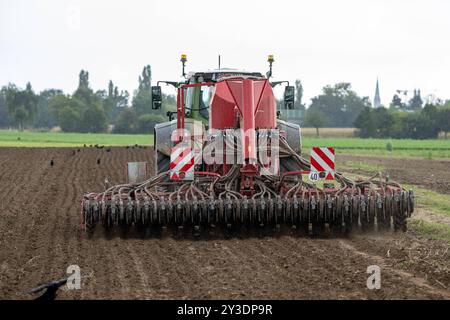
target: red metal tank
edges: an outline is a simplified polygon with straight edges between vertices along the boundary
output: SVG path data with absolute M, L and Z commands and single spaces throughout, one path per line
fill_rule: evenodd
M 256 159 L 256 144 L 255 129 L 272 129 L 276 128 L 276 101 L 268 79 L 230 78 L 217 82 L 211 104 L 210 117 L 209 122 L 210 128 L 222 130 L 240 128 L 243 132 L 243 139 L 244 159 L 252 161 Z

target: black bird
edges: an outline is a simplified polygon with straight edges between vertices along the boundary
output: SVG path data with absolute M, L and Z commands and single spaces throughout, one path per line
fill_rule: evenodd
M 50 164 L 51 167 L 55 166 L 54 165 L 54 161 L 55 160 L 51 159 Z
M 111 148 L 107 148 L 106 151 L 107 152 L 111 152 Z
M 35 299 L 36 300 L 54 300 L 56 297 L 57 290 L 62 286 L 66 284 L 68 279 L 69 278 L 64 278 L 57 280 L 46 283 L 34 288 L 27 292 L 29 294 L 34 294 L 42 291 L 45 289 L 47 290 L 40 296 Z
M 97 165 L 100 165 L 100 161 L 101 162 L 99 157 L 97 160 Z

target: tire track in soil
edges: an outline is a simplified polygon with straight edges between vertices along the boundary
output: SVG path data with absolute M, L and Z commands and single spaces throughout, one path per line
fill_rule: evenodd
M 120 285 L 122 293 L 121 297 L 126 297 L 131 298 L 136 297 L 140 297 L 142 293 L 134 291 L 134 287 L 137 283 L 141 284 L 141 291 L 144 292 L 144 296 L 150 296 L 151 292 L 148 285 L 149 281 L 141 261 L 132 247 L 138 243 L 139 243 L 136 239 L 124 238 L 120 236 L 112 239 L 106 244 L 112 247 L 108 249 L 113 251 L 113 260 L 118 269 L 114 274 L 118 275 L 114 278 Z M 113 157 L 113 160 L 109 159 L 105 160 L 100 154 L 99 158 L 102 159 L 101 163 L 105 163 L 109 174 L 109 179 L 115 183 L 124 183 L 125 173 L 125 165 L 127 161 L 125 161 L 124 157 Z M 126 152 L 126 157 L 131 156 L 136 159 L 137 153 L 135 149 L 130 152 Z M 122 248 L 122 244 L 126 244 L 125 248 Z M 130 292 L 133 287 L 133 293 Z M 116 257 L 120 257 L 120 259 L 116 259 Z
M 235 279 L 232 285 L 237 286 L 237 295 L 241 297 L 244 296 L 249 296 L 253 291 L 254 295 L 252 298 L 257 298 L 259 291 L 264 295 L 270 290 L 265 284 L 268 279 L 264 276 L 268 274 L 270 278 L 271 276 L 268 271 L 261 267 L 261 262 L 254 259 L 254 252 L 252 248 L 255 239 L 249 238 L 248 239 L 230 240 L 224 244 L 222 244 L 222 248 L 226 251 L 231 259 L 227 259 L 228 268 L 224 270 L 226 276 L 224 280 L 228 283 L 229 274 L 233 275 L 231 279 Z M 261 256 L 261 260 L 267 258 Z M 226 299 L 228 294 L 222 297 Z M 260 290 L 262 285 L 265 289 Z M 245 286 L 241 285 L 245 282 Z
M 5 199 L 9 199 L 11 194 L 16 194 L 18 189 L 20 189 L 25 176 L 20 174 L 20 177 L 16 177 L 18 171 L 17 168 L 23 164 L 19 161 L 5 160 L 2 164 L 1 172 L 3 173 L 0 179 L 2 182 L 0 185 L 0 190 L 2 195 Z M 6 193 L 5 191 L 6 188 Z
M 100 240 L 102 248 L 100 257 L 107 256 L 111 263 L 101 263 L 103 270 L 100 274 L 105 274 L 109 277 L 100 282 L 96 281 L 96 285 L 99 285 L 102 289 L 106 289 L 107 294 L 113 297 L 124 298 L 132 298 L 136 296 L 133 286 L 143 280 L 135 277 L 140 272 L 138 266 L 132 263 L 134 260 L 129 249 L 122 244 L 129 246 L 129 242 L 134 240 L 122 236 L 115 232 L 110 240 Z M 94 188 L 99 189 L 106 176 L 111 184 L 123 183 L 125 178 L 125 166 L 129 156 L 135 157 L 135 152 L 118 152 L 118 150 L 112 150 L 113 154 L 109 158 L 110 153 L 104 153 L 93 150 L 91 169 L 96 172 Z M 95 163 L 97 158 L 101 159 L 101 166 L 103 170 L 99 170 L 98 166 Z M 120 287 L 120 293 L 115 289 Z M 91 239 L 97 243 L 98 239 Z M 96 278 L 99 272 L 95 272 Z M 85 255 L 89 255 L 88 251 Z M 110 267 L 114 267 L 112 271 Z M 94 262 L 98 264 L 98 261 Z
M 6 157 L 6 152 L 1 155 L 4 155 L 6 159 L 1 163 L 0 172 L 1 175 L 0 180 L 0 194 L 5 201 L 0 201 L 0 211 L 2 215 L 2 219 L 0 221 L 0 225 L 6 224 L 2 228 L 5 232 L 0 233 L 0 244 L 7 243 L 11 244 L 11 241 L 7 242 L 6 237 L 11 236 L 12 230 L 15 230 L 15 226 L 17 223 L 17 219 L 11 220 L 14 216 L 18 214 L 16 209 L 14 207 L 14 197 L 10 197 L 11 194 L 17 194 L 19 190 L 23 187 L 23 183 L 25 175 L 21 175 L 15 179 L 14 178 L 18 171 L 17 169 L 22 163 L 19 161 L 13 161 L 13 157 Z
M 139 288 L 139 284 L 142 284 L 142 276 L 141 271 L 137 265 L 137 261 L 133 257 L 130 251 L 129 246 L 130 241 L 134 241 L 134 239 L 130 239 L 126 237 L 124 238 L 117 238 L 113 239 L 114 243 L 111 243 L 112 258 L 117 268 L 116 277 L 121 287 L 121 297 L 129 299 L 140 298 L 140 293 L 138 290 L 146 289 L 144 288 Z
M 186 292 L 190 292 L 190 298 L 198 299 L 201 295 L 200 293 L 203 280 L 201 273 L 205 260 L 199 260 L 197 256 L 192 253 L 193 249 L 195 251 L 194 243 L 190 240 L 175 240 L 172 238 L 167 239 L 168 245 L 165 247 L 169 248 L 168 252 L 171 256 L 176 257 L 178 261 L 176 265 L 182 267 L 175 271 L 181 270 L 181 277 L 178 278 L 183 282 L 183 287 L 186 288 Z M 205 242 L 205 248 L 207 245 Z M 201 251 L 204 248 L 200 248 Z
M 180 280 L 180 272 L 183 276 L 183 273 L 177 260 L 177 257 L 172 256 L 169 249 L 170 245 L 170 241 L 174 241 L 169 238 L 165 238 L 164 241 L 158 239 L 156 248 L 157 250 L 157 257 L 162 260 L 159 264 L 160 264 L 160 268 L 167 279 L 168 286 L 165 288 L 167 292 L 165 298 L 169 298 L 174 296 L 179 299 L 183 299 L 187 298 L 187 293 L 191 290 L 181 278 Z
M 104 243 L 107 247 L 105 250 L 109 251 L 109 256 L 113 263 L 109 265 L 115 266 L 112 276 L 115 282 L 119 284 L 120 290 L 120 295 L 117 297 L 126 298 L 131 298 L 130 283 L 126 280 L 130 278 L 127 273 L 127 269 L 122 262 L 122 255 L 127 251 L 122 249 L 120 251 L 115 247 L 120 245 L 124 242 L 128 241 L 128 239 L 124 239 L 121 236 L 115 237 Z M 120 157 L 112 157 L 111 165 L 106 167 L 108 175 L 112 177 L 110 181 L 112 185 L 123 183 L 125 179 L 122 179 L 125 169 L 125 161 L 126 156 L 123 156 L 123 152 L 119 152 Z M 114 294 L 117 294 L 116 289 Z
M 427 280 L 414 274 L 412 274 L 404 270 L 396 269 L 392 267 L 388 264 L 384 258 L 378 255 L 369 254 L 365 252 L 361 251 L 354 247 L 350 241 L 339 240 L 339 244 L 344 248 L 364 258 L 372 261 L 384 269 L 396 274 L 401 277 L 403 281 L 407 281 L 420 288 L 426 291 L 430 294 L 435 296 L 440 294 L 440 298 L 450 299 L 450 291 L 443 290 L 435 287 L 429 284 Z
M 47 219 L 43 231 L 36 231 L 36 233 L 49 235 L 44 239 L 45 244 L 38 247 L 38 251 L 41 258 L 40 261 L 41 266 L 40 272 L 36 272 L 36 284 L 60 278 L 66 276 L 66 269 L 68 265 L 64 262 L 68 260 L 68 251 L 67 242 L 63 239 L 69 235 L 60 231 L 65 229 L 67 221 L 63 219 L 63 213 L 67 211 L 70 212 L 70 205 L 71 201 L 68 201 L 70 193 L 70 188 L 75 170 L 76 164 L 82 160 L 79 159 L 67 158 L 67 155 L 60 152 L 57 162 L 58 167 L 51 171 L 50 177 L 50 182 L 45 184 L 46 189 L 42 190 L 41 198 L 47 200 L 45 207 L 40 206 L 41 210 Z M 57 177 L 65 172 L 68 173 L 64 184 L 56 185 Z M 68 167 L 73 169 L 69 171 L 65 169 L 69 168 Z
M 123 252 L 125 250 L 119 250 L 117 247 L 121 244 L 116 241 L 126 241 L 126 239 L 117 239 L 112 239 L 108 241 L 103 241 L 105 251 L 102 256 L 110 260 L 110 262 L 106 261 L 104 262 L 113 268 L 111 275 L 112 275 L 112 281 L 118 285 L 113 286 L 110 284 L 103 284 L 111 288 L 108 293 L 112 292 L 114 298 L 124 299 L 131 298 L 131 286 L 129 281 L 129 277 L 130 278 L 124 263 L 122 260 Z
M 267 257 L 267 259 L 261 259 L 263 268 L 271 268 L 272 279 L 274 284 L 278 284 L 274 289 L 277 291 L 281 292 L 281 296 L 277 296 L 280 298 L 282 297 L 291 298 L 293 294 L 297 298 L 301 284 L 299 280 L 301 273 L 298 272 L 297 267 L 297 263 L 293 263 L 290 261 L 295 253 L 291 248 L 292 247 L 286 248 L 287 244 L 285 238 L 281 237 L 274 240 L 269 238 L 263 243 L 259 241 L 256 245 L 255 253 L 257 253 L 256 248 L 259 248 L 259 252 L 264 253 Z M 279 281 L 283 278 L 283 282 Z M 272 290 L 268 292 L 273 292 Z
M 86 157 L 77 152 L 74 156 L 80 161 L 73 161 L 72 170 L 73 176 L 69 180 L 68 197 L 65 201 L 66 205 L 63 206 L 61 210 L 65 215 L 64 230 L 62 234 L 63 242 L 63 254 L 61 267 L 67 268 L 70 265 L 79 265 L 82 276 L 86 276 L 86 271 L 80 266 L 80 252 L 78 244 L 80 237 L 80 216 L 75 214 L 80 210 L 74 204 L 79 203 L 81 198 L 79 195 L 80 191 L 79 184 L 79 178 L 81 174 L 86 166 Z M 81 295 L 81 290 L 70 290 L 67 294 L 68 297 L 73 298 L 79 298 Z M 82 279 L 81 285 L 84 286 L 87 279 Z
M 125 237 L 118 236 L 106 242 L 102 242 L 105 246 L 105 251 L 111 251 L 110 257 L 113 261 L 110 265 L 115 265 L 115 272 L 111 272 L 112 278 L 111 280 L 119 284 L 121 294 L 117 296 L 121 298 L 131 298 L 135 296 L 134 292 L 132 293 L 135 283 L 139 283 L 140 280 L 136 281 L 135 275 L 139 273 L 139 270 L 136 264 L 132 264 L 133 258 L 127 247 L 122 248 L 122 245 L 134 240 Z M 111 160 L 111 157 L 105 160 L 105 156 L 111 153 L 100 155 L 96 154 L 96 157 L 100 158 L 102 163 L 109 164 L 108 177 L 111 184 L 125 183 L 125 175 L 126 163 L 130 157 L 136 158 L 136 150 L 129 149 L 125 152 L 114 152 Z M 116 290 L 113 295 L 117 295 Z M 110 288 L 114 288 L 113 286 L 109 286 Z M 104 175 L 101 179 L 105 178 Z
M 135 275 L 137 274 L 137 281 L 140 285 L 139 291 L 135 291 L 136 298 L 143 298 L 150 299 L 154 294 L 150 288 L 149 281 L 147 274 L 142 262 L 142 257 L 139 257 L 134 248 L 134 246 L 140 244 L 140 241 L 133 240 L 132 244 L 128 239 L 127 244 L 127 251 L 130 257 L 132 262 L 133 268 L 136 273 L 132 273 Z
M 338 249 L 333 239 L 314 238 L 304 237 L 295 238 L 291 237 L 284 237 L 284 241 L 291 243 L 290 250 L 298 261 L 298 265 L 295 271 L 299 270 L 300 279 L 298 283 L 299 287 L 302 288 L 301 297 L 308 298 L 331 299 L 336 298 L 340 299 L 348 297 L 353 298 L 360 298 L 365 296 L 365 284 L 363 276 L 364 269 L 353 268 L 357 262 L 351 257 L 342 254 Z M 288 265 L 294 262 L 288 260 Z M 361 286 L 355 284 L 361 283 Z
M 283 279 L 282 288 L 277 286 L 278 292 L 280 289 L 285 290 L 289 290 L 288 297 L 291 297 L 292 292 L 296 292 L 301 284 L 300 278 L 298 276 L 299 272 L 294 272 L 290 271 L 297 268 L 298 264 L 294 262 L 292 264 L 292 257 L 295 253 L 291 246 L 288 247 L 289 241 L 286 240 L 290 237 L 283 236 L 272 239 L 273 238 L 268 238 L 263 242 L 258 240 L 251 249 L 256 256 L 266 256 L 267 258 L 259 259 L 263 270 L 268 270 L 272 269 L 272 276 L 275 284 L 280 282 L 280 278 Z M 302 260 L 298 261 L 302 263 Z
M 14 215 L 15 221 L 13 238 L 11 242 L 17 244 L 12 253 L 8 254 L 7 263 L 9 261 L 21 267 L 12 270 L 13 275 L 9 275 L 10 280 L 5 282 L 5 286 L 1 287 L 1 292 L 5 293 L 5 287 L 7 282 L 11 281 L 15 287 L 19 288 L 12 294 L 17 297 L 23 297 L 23 293 L 38 280 L 31 281 L 36 278 L 36 273 L 34 269 L 29 270 L 33 265 L 29 264 L 37 257 L 34 263 L 39 262 L 41 257 L 35 253 L 39 237 L 42 234 L 36 229 L 46 225 L 39 209 L 43 202 L 40 192 L 35 191 L 36 188 L 42 189 L 49 177 L 50 169 L 46 166 L 42 160 L 46 156 L 44 152 L 38 152 L 42 150 L 38 150 L 32 153 L 38 153 L 38 158 L 34 159 L 36 164 L 40 164 L 39 171 L 35 171 L 35 168 L 21 160 L 28 158 L 19 154 L 20 158 L 17 162 L 24 166 L 30 170 L 22 170 L 18 169 L 17 173 L 22 173 L 24 184 L 17 183 L 18 189 L 21 189 L 22 194 L 32 195 L 25 198 L 20 204 L 26 208 L 25 213 L 22 209 Z M 7 286 L 6 291 L 12 291 L 11 286 Z
M 295 298 L 316 297 L 312 288 L 317 289 L 317 281 L 319 277 L 326 281 L 323 286 L 323 290 L 329 290 L 332 285 L 329 281 L 329 274 L 332 274 L 336 267 L 326 261 L 319 261 L 330 253 L 327 251 L 319 251 L 315 249 L 316 243 L 309 244 L 317 239 L 300 238 L 296 239 L 289 236 L 284 235 L 274 238 L 267 238 L 264 242 L 258 241 L 254 247 L 259 249 L 254 253 L 262 252 L 259 256 L 263 255 L 268 258 L 262 260 L 263 268 L 271 270 L 272 283 L 277 284 L 270 292 L 281 292 L 275 298 Z M 311 256 L 311 251 L 315 252 Z M 304 250 L 307 246 L 308 250 Z
M 73 182 L 82 158 L 75 155 L 64 162 L 64 169 L 69 168 L 71 169 L 62 171 L 67 172 L 65 183 L 59 186 L 61 192 L 52 193 L 51 199 L 52 203 L 51 211 L 53 214 L 51 215 L 53 219 L 49 221 L 48 225 L 52 227 L 48 238 L 48 242 L 46 246 L 47 250 L 47 260 L 41 270 L 41 279 L 45 281 L 51 280 L 51 276 L 56 277 L 65 276 L 67 266 L 63 266 L 63 261 L 66 261 L 68 257 L 67 238 L 71 233 L 67 234 L 68 218 L 73 209 L 74 193 L 73 186 Z
M 404 285 L 399 279 L 388 275 L 384 278 L 389 285 L 383 286 L 382 290 L 369 290 L 365 287 L 368 275 L 366 272 L 368 266 L 374 264 L 369 260 L 357 255 L 339 245 L 340 238 L 332 238 L 330 239 L 311 239 L 308 248 L 313 254 L 311 263 L 306 269 L 313 272 L 317 272 L 319 276 L 316 280 L 315 289 L 322 293 L 317 297 L 327 299 L 331 298 L 346 299 L 350 298 L 367 299 L 367 298 L 382 299 L 402 298 L 409 297 L 411 289 L 414 295 L 418 294 L 415 289 Z M 402 291 L 409 292 L 406 296 L 399 295 Z M 314 297 L 314 291 L 308 294 Z M 396 287 L 404 288 L 399 291 Z M 315 277 L 310 277 L 309 282 Z
M 81 298 L 84 299 L 96 297 L 113 298 L 110 295 L 110 287 L 114 285 L 112 278 L 113 273 L 108 262 L 108 257 L 104 256 L 106 251 L 104 235 L 100 224 L 93 236 L 88 236 L 85 231 L 80 229 L 78 238 L 78 248 L 81 270 L 85 270 L 88 275 L 93 276 L 82 282 L 83 286 L 81 293 Z M 81 200 L 82 193 L 92 191 L 95 184 L 100 181 L 102 172 L 99 170 L 93 170 L 94 152 L 92 149 L 83 149 L 83 154 L 86 154 L 86 158 L 85 166 L 80 173 L 81 181 L 77 186 L 79 190 L 78 194 Z M 78 220 L 76 225 L 80 228 L 81 218 L 78 210 L 77 214 Z
M 151 298 L 159 299 L 163 298 L 167 298 L 167 293 L 171 290 L 167 289 L 170 288 L 168 278 L 164 271 L 163 273 L 162 267 L 159 256 L 157 247 L 154 243 L 160 240 L 158 239 L 148 239 L 148 245 L 142 243 L 143 249 L 140 250 L 140 254 L 142 261 L 145 261 L 145 265 L 143 267 L 147 275 L 148 279 L 148 283 L 153 293 Z
M 116 238 L 106 239 L 103 228 L 100 222 L 93 236 L 89 237 L 84 231 L 81 231 L 80 242 L 79 241 L 80 252 L 83 268 L 93 272 L 93 278 L 90 277 L 88 286 L 84 288 L 82 298 L 123 298 L 123 289 L 124 285 L 117 271 L 117 267 L 114 260 L 111 256 L 116 253 L 112 253 L 111 247 L 116 245 Z M 96 149 L 87 149 L 88 157 L 84 171 L 83 169 L 84 176 L 82 180 L 87 184 L 78 186 L 81 190 L 79 197 L 81 198 L 83 193 L 99 189 L 98 185 L 101 185 L 105 178 L 104 171 L 97 168 L 96 161 L 98 157 L 98 153 Z M 107 172 L 115 172 L 117 167 L 107 168 Z M 120 292 L 118 293 L 116 288 L 120 288 Z M 117 156 L 113 158 L 118 158 L 122 159 L 122 157 Z
M 11 210 L 15 210 L 15 203 L 14 201 L 19 193 L 19 190 L 21 190 L 25 187 L 30 187 L 30 184 L 25 183 L 30 174 L 32 174 L 33 167 L 29 166 L 25 166 L 25 170 L 23 170 L 24 162 L 22 160 L 28 158 L 24 155 L 24 152 L 17 152 L 17 150 L 12 150 L 14 151 L 10 151 L 8 159 L 4 162 L 8 165 L 1 169 L 1 172 L 5 172 L 5 173 L 0 180 L 2 182 L 0 185 L 0 193 L 4 199 L 8 199 L 8 201 L 1 201 L 2 214 L 4 214 L 7 209 Z M 17 157 L 20 159 L 17 162 Z M 19 176 L 18 173 L 22 173 Z
M 311 239 L 307 246 L 308 250 L 313 254 L 313 262 L 309 265 L 303 265 L 303 269 L 308 270 L 309 274 L 308 281 L 314 280 L 314 273 L 318 273 L 321 277 L 316 279 L 316 284 L 308 284 L 322 294 L 318 298 L 377 298 L 375 299 L 409 298 L 418 296 L 431 298 L 434 296 L 430 293 L 424 294 L 423 288 L 418 287 L 414 284 L 406 282 L 397 274 L 384 273 L 382 290 L 366 290 L 366 284 L 367 276 L 365 268 L 375 263 L 370 255 L 359 255 L 349 248 L 341 245 L 339 241 L 349 241 L 340 239 Z M 316 296 L 314 292 L 309 292 L 308 297 Z M 296 238 L 290 238 L 290 241 L 296 241 Z M 301 256 L 307 257 L 306 251 Z M 304 262 L 309 261 L 304 259 Z

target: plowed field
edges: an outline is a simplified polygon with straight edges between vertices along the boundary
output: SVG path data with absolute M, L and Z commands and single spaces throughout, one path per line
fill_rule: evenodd
M 83 276 L 81 290 L 61 289 L 58 295 L 58 299 L 109 299 L 113 298 L 164 299 L 184 298 L 309 299 L 345 298 L 368 299 L 417 298 L 450 298 L 450 255 L 448 242 L 427 239 L 413 231 L 399 234 L 355 234 L 346 238 L 310 238 L 297 236 L 284 232 L 268 237 L 210 235 L 208 239 L 189 237 L 184 238 L 165 235 L 143 239 L 133 234 L 105 237 L 100 227 L 91 238 L 80 228 L 80 202 L 83 192 L 103 190 L 105 177 L 113 184 L 125 181 L 125 165 L 127 161 L 146 161 L 153 167 L 153 150 L 149 148 L 113 148 L 109 153 L 105 149 L 81 148 L 79 152 L 69 149 L 0 148 L 0 299 L 33 299 L 24 292 L 43 282 L 58 279 L 66 275 L 68 265 L 79 265 Z M 379 265 L 381 269 L 381 290 L 370 290 L 366 288 L 367 268 L 371 265 Z M 414 176 L 425 175 L 427 168 L 412 168 L 408 171 L 412 177 L 402 173 L 409 164 L 405 162 L 397 169 L 395 178 L 401 182 L 415 183 Z M 441 184 L 426 180 L 434 189 L 448 194 L 448 179 Z M 439 165 L 450 172 L 450 162 Z M 388 161 L 382 165 L 391 166 Z

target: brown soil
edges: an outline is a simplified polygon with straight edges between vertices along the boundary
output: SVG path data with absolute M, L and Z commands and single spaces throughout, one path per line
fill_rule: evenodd
M 31 299 L 25 292 L 43 282 L 63 277 L 69 265 L 78 264 L 84 277 L 81 290 L 60 290 L 58 299 L 101 299 L 122 298 L 162 299 L 183 298 L 310 299 L 346 298 L 367 299 L 421 298 L 450 298 L 450 269 L 448 244 L 424 238 L 410 231 L 404 234 L 353 235 L 349 238 L 328 238 L 314 239 L 290 235 L 286 233 L 269 237 L 241 236 L 228 238 L 213 234 L 209 239 L 177 238 L 165 235 L 143 239 L 133 235 L 105 237 L 99 227 L 91 239 L 80 228 L 80 199 L 84 192 L 102 190 L 105 177 L 112 183 L 124 182 L 125 176 L 125 162 L 130 161 L 148 161 L 151 168 L 153 164 L 153 149 L 113 148 L 110 153 L 103 149 L 83 148 L 73 156 L 72 149 L 28 149 L 0 148 L 0 299 Z M 381 290 L 366 289 L 367 267 L 374 264 L 381 266 Z M 408 182 L 406 176 L 399 175 L 401 182 Z M 414 172 L 418 176 L 425 173 L 416 168 Z M 48 165 L 52 158 L 55 166 Z M 96 165 L 99 157 L 102 164 Z M 403 172 L 401 166 L 397 172 Z
M 446 194 L 450 194 L 450 163 L 449 159 L 444 159 L 440 160 L 434 159 L 406 158 L 397 158 L 377 157 L 361 156 L 339 155 L 336 161 L 355 161 L 365 163 L 376 166 L 377 165 L 385 168 L 385 172 L 389 174 L 390 178 L 401 183 L 416 185 L 442 193 Z M 358 173 L 367 173 L 367 171 L 361 170 L 349 170 Z M 338 162 L 336 166 L 340 166 Z

